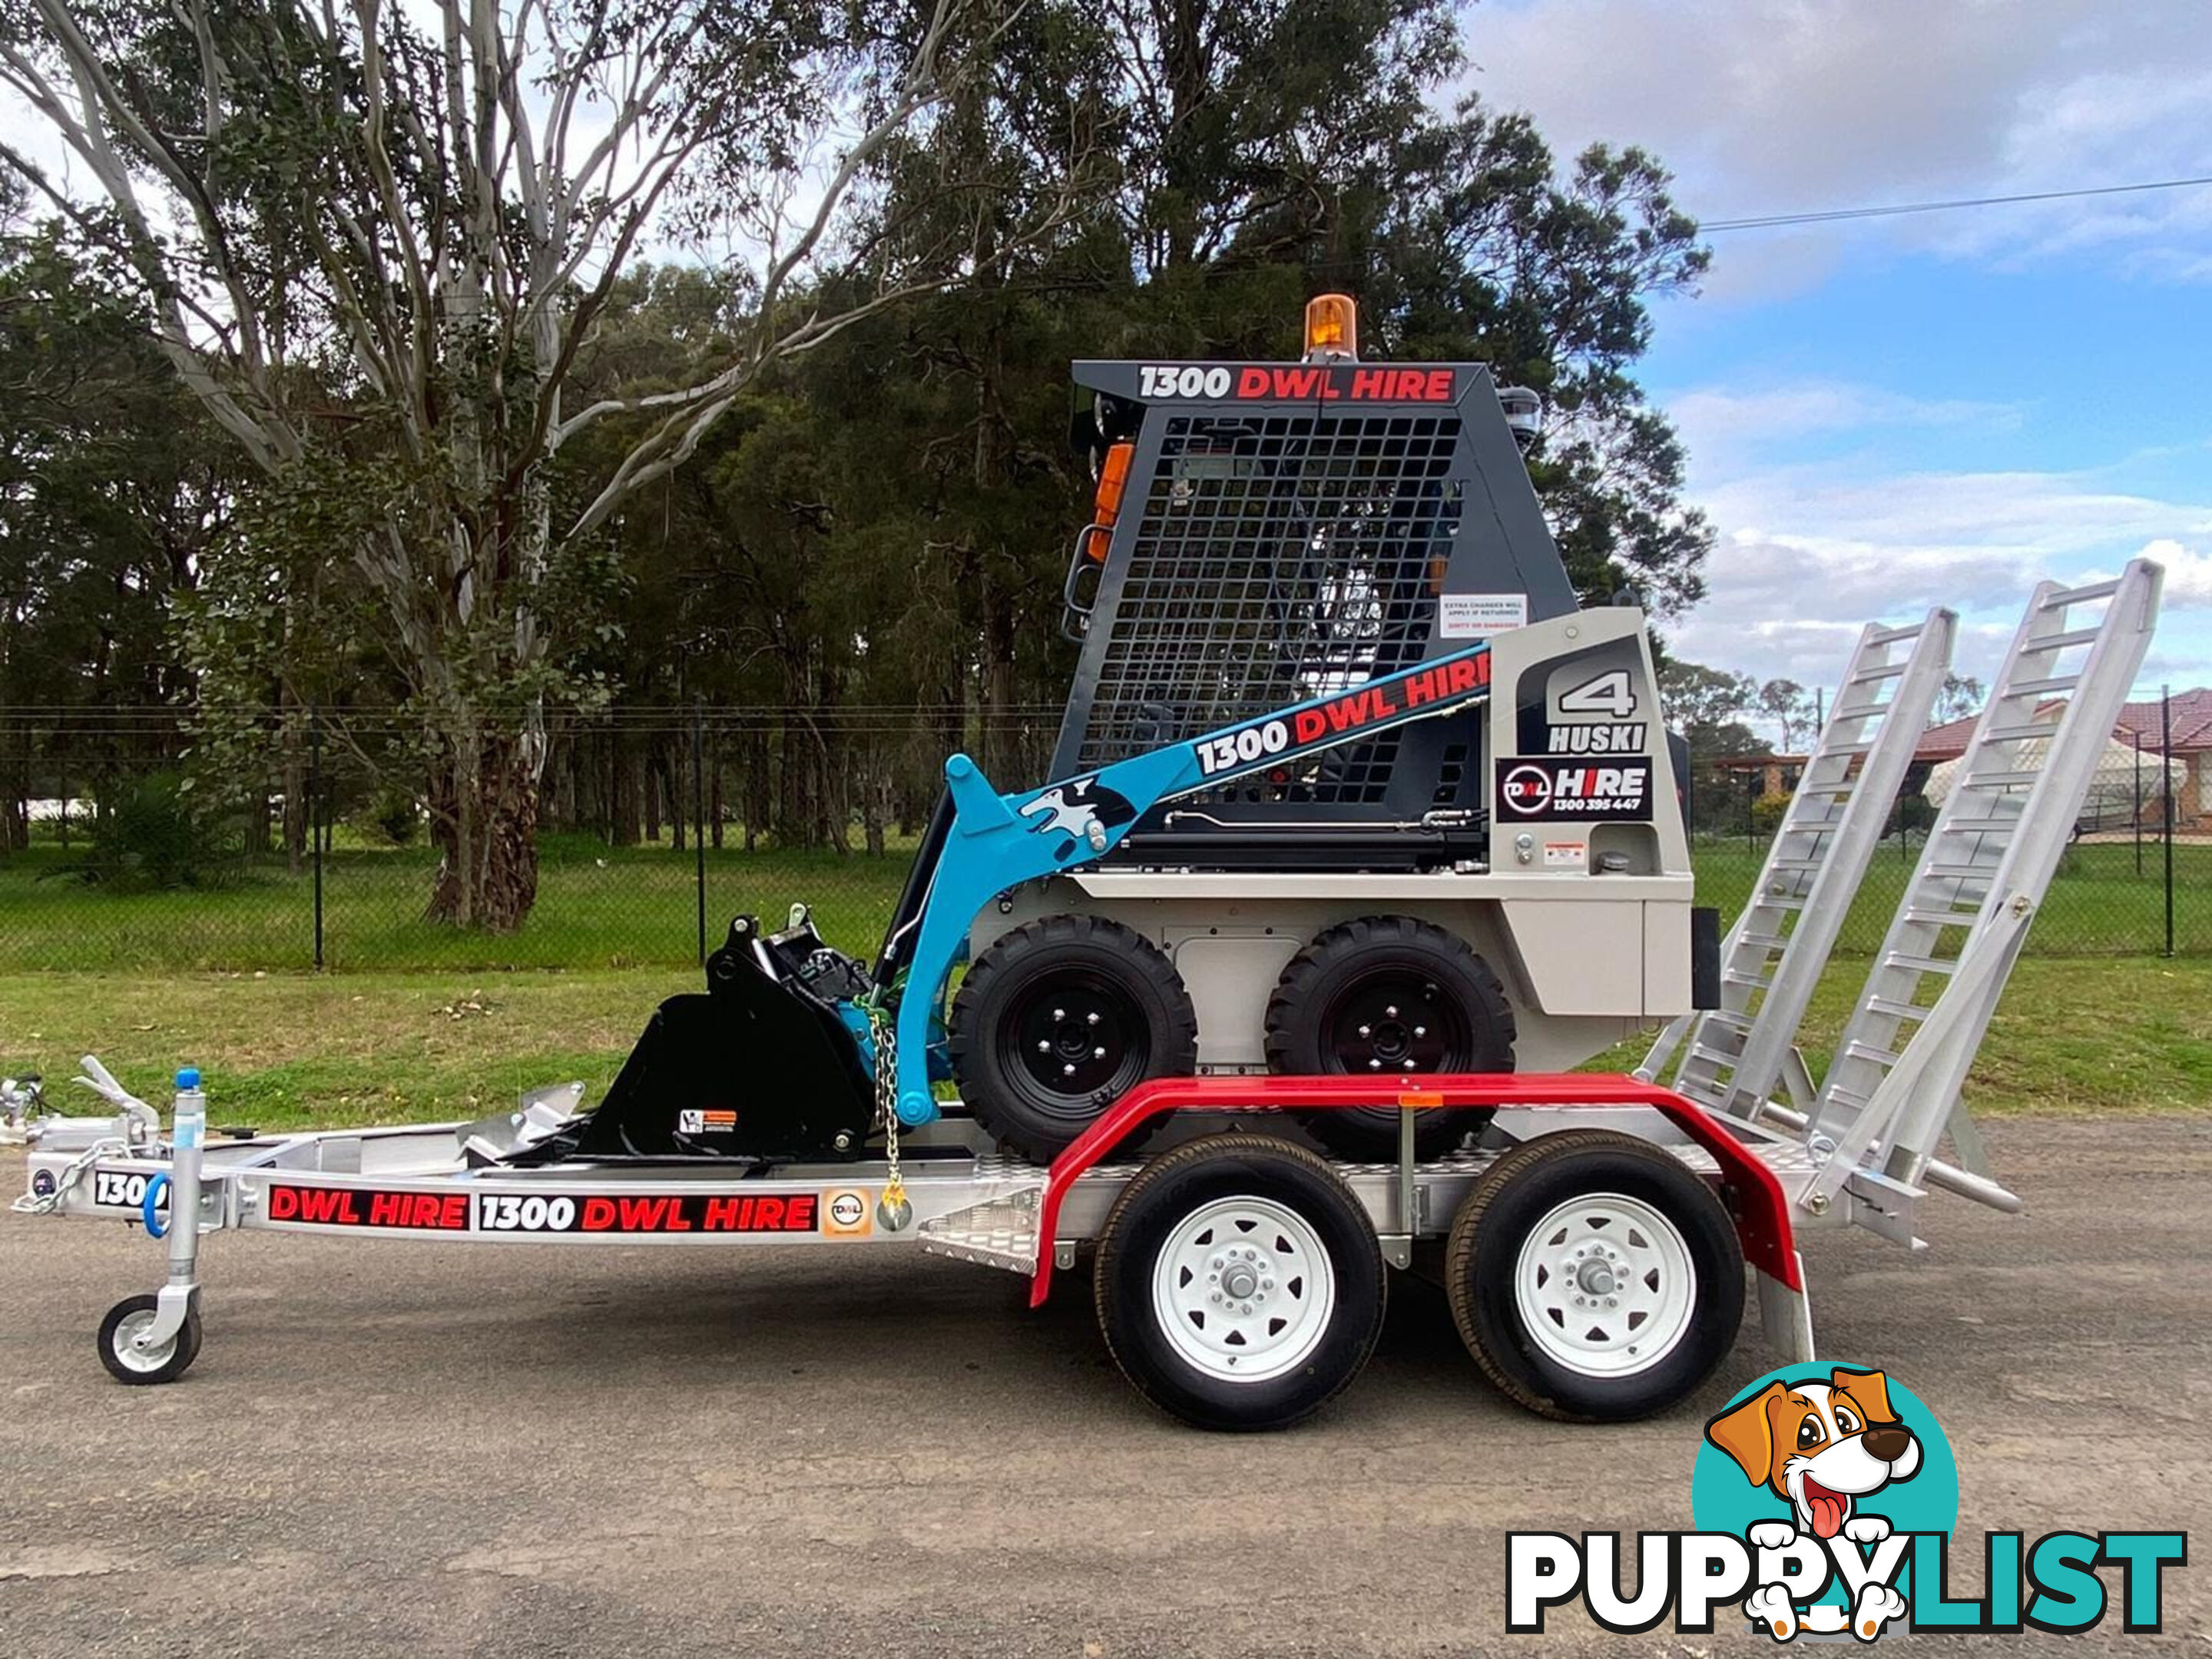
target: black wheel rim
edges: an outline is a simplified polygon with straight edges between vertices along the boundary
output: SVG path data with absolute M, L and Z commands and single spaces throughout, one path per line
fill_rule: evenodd
M 1322 1018 L 1322 1057 L 1330 1072 L 1352 1074 L 1452 1072 L 1471 1069 L 1474 1060 L 1472 1036 L 1467 1012 L 1436 980 L 1413 970 L 1379 967 L 1356 977 L 1331 1000 Z
M 1119 1094 L 1144 1079 L 1148 1061 L 1151 1034 L 1141 1012 L 1126 989 L 1103 974 L 1066 969 L 1043 975 L 1017 995 L 998 1033 L 1002 1073 L 1014 1079 L 1030 1102 L 1055 1116 L 1089 1118 L 1101 1096 Z

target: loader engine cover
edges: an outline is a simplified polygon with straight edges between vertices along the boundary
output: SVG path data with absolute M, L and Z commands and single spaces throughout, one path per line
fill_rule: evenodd
M 534 1165 L 573 1159 L 787 1161 L 859 1157 L 872 1119 L 872 1081 L 854 1036 L 840 1017 L 836 999 L 866 983 L 859 966 L 823 945 L 809 926 L 765 939 L 748 916 L 732 924 L 730 939 L 708 958 L 708 993 L 673 996 L 661 1003 L 599 1106 L 567 1129 L 509 1161 Z

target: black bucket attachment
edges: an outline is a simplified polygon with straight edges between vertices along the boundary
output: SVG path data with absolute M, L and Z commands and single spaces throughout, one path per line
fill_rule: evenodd
M 867 983 L 860 965 L 827 947 L 804 921 L 773 938 L 763 938 L 752 917 L 733 920 L 726 943 L 708 958 L 708 993 L 672 997 L 659 1006 L 599 1105 L 570 1126 L 510 1159 L 514 1164 L 535 1165 L 578 1159 L 787 1161 L 859 1157 L 872 1121 L 872 1085 L 854 1037 L 840 1016 L 835 999 L 860 993 Z

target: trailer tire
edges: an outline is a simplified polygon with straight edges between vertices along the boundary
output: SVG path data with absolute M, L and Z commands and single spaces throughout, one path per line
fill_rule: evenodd
M 183 1327 L 163 1349 L 144 1353 L 130 1346 L 137 1332 L 151 1322 L 159 1307 L 158 1295 L 145 1292 L 124 1298 L 109 1310 L 100 1325 L 97 1339 L 100 1359 L 112 1376 L 125 1384 L 146 1385 L 168 1382 L 182 1376 L 196 1358 L 201 1345 L 201 1324 L 197 1303 L 190 1308 Z
M 1734 1224 L 1715 1194 L 1674 1156 L 1650 1143 L 1612 1131 L 1570 1129 L 1518 1145 L 1485 1172 L 1454 1219 L 1446 1255 L 1446 1290 L 1460 1336 L 1484 1372 L 1510 1398 L 1538 1414 L 1567 1422 L 1620 1421 L 1643 1418 L 1672 1407 L 1702 1383 L 1734 1345 L 1743 1310 L 1743 1261 Z
M 1441 1072 L 1504 1073 L 1514 1070 L 1515 1018 L 1498 976 L 1461 939 L 1427 921 L 1387 915 L 1356 919 L 1325 929 L 1292 958 L 1267 1001 L 1264 1048 L 1271 1071 L 1287 1074 L 1381 1075 Z M 1382 1106 L 1301 1113 L 1303 1127 L 1338 1157 L 1356 1162 L 1396 1158 L 1399 1141 L 1399 1112 Z M 1423 1110 L 1416 1117 L 1415 1152 L 1422 1160 L 1443 1157 L 1489 1121 L 1488 1109 Z M 1432 1012 L 1426 1022 L 1399 1012 L 1408 996 Z
M 1045 1164 L 1058 1155 L 1111 1103 L 1146 1079 L 1189 1074 L 1195 1069 L 1197 1021 L 1188 991 L 1164 953 L 1133 929 L 1100 916 L 1063 914 L 1031 921 L 997 939 L 970 966 L 952 1006 L 947 1048 L 963 1101 L 981 1126 L 1024 1157 Z
M 1285 1428 L 1323 1407 L 1354 1380 L 1372 1352 L 1382 1325 L 1387 1290 L 1379 1243 L 1367 1214 L 1329 1163 L 1308 1150 L 1277 1138 L 1229 1133 L 1195 1139 L 1150 1160 L 1128 1183 L 1103 1225 L 1094 1267 L 1094 1293 L 1101 1332 L 1116 1363 L 1137 1391 L 1164 1412 L 1201 1428 L 1248 1431 Z

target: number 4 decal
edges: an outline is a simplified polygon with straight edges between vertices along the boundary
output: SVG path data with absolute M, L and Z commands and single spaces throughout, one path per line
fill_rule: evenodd
M 1635 714 L 1638 703 L 1628 671 L 1617 669 L 1602 673 L 1560 694 L 1557 706 L 1562 713 L 1605 715 L 1620 719 Z

